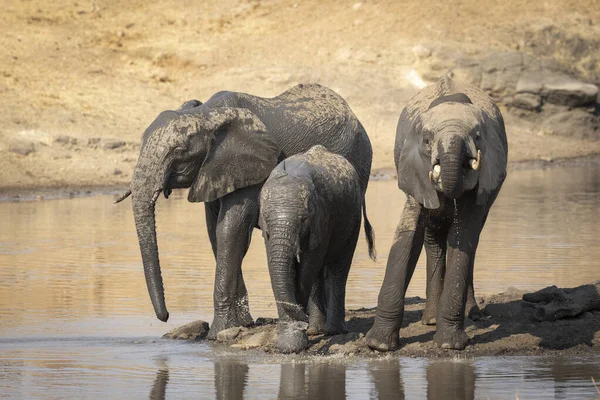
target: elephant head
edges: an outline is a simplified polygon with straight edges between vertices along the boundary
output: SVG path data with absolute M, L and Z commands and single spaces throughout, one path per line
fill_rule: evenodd
M 428 100 L 427 107 L 417 111 L 404 109 L 400 118 L 396 140 L 396 163 L 399 187 L 406 193 L 412 196 L 427 208 L 436 209 L 440 204 L 438 194 L 454 199 L 461 197 L 464 193 L 477 188 L 477 204 L 485 204 L 491 193 L 499 188 L 505 178 L 507 157 L 507 147 L 502 118 L 495 106 L 484 109 L 476 104 L 464 93 L 453 93 Z
M 212 201 L 239 189 L 264 181 L 275 166 L 280 152 L 279 147 L 268 133 L 263 123 L 247 109 L 223 107 L 219 108 L 209 108 L 197 101 L 187 101 L 176 111 L 163 111 L 144 132 L 140 153 L 129 190 L 116 201 L 119 202 L 131 194 L 134 216 L 148 290 L 158 319 L 166 322 L 169 316 L 166 307 L 158 254 L 154 211 L 157 198 L 162 191 L 166 199 L 174 188 L 190 188 L 188 200 L 192 202 L 205 202 Z

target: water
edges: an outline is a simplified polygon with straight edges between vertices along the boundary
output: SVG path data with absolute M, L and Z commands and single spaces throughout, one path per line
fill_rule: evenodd
M 172 317 L 166 325 L 155 318 L 146 290 L 129 200 L 119 205 L 112 205 L 113 196 L 0 204 L 0 397 L 25 398 L 161 398 L 166 390 L 167 398 L 236 398 L 236 393 L 247 398 L 344 398 L 387 398 L 386 392 L 401 398 L 599 398 L 590 377 L 600 380 L 598 357 L 559 359 L 533 357 L 481 358 L 466 360 L 391 359 L 384 362 L 333 358 L 309 360 L 237 352 L 201 343 L 182 343 L 156 339 L 171 328 L 199 318 L 211 321 L 214 261 L 205 230 L 203 205 L 187 203 L 183 192 L 168 200 L 160 199 L 157 206 L 158 239 L 166 289 L 166 300 Z M 553 284 L 568 288 L 600 278 L 598 245 L 599 219 L 600 168 L 596 167 L 521 171 L 512 172 L 491 212 L 478 249 L 475 276 L 476 294 L 493 294 L 512 286 L 521 289 L 537 289 Z M 375 306 L 395 228 L 405 199 L 394 182 L 375 181 L 370 184 L 367 201 L 370 219 L 376 231 L 379 262 L 371 263 L 364 238 L 359 244 L 347 287 L 347 308 Z M 260 231 L 256 231 L 243 267 L 253 316 L 276 316 Z M 424 251 L 409 288 L 408 296 L 425 296 Z

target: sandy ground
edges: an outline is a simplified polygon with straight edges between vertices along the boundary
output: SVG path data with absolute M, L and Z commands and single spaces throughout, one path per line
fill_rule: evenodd
M 391 167 L 395 126 L 402 106 L 417 90 L 411 70 L 414 60 L 413 47 L 421 43 L 444 43 L 466 52 L 479 49 L 517 49 L 541 26 L 549 24 L 579 39 L 599 34 L 600 4 L 597 0 L 542 2 L 515 0 L 509 2 L 475 1 L 371 1 L 227 0 L 215 2 L 167 1 L 59 0 L 54 2 L 5 0 L 0 19 L 0 191 L 61 187 L 127 185 L 136 161 L 141 133 L 160 111 L 174 108 L 190 98 L 205 100 L 217 90 L 235 90 L 271 97 L 300 82 L 319 82 L 339 92 L 346 99 L 368 131 L 374 146 L 374 169 Z M 505 111 L 510 145 L 510 161 L 570 157 L 600 153 L 600 142 L 544 135 L 539 128 Z M 572 62 L 572 69 L 581 76 L 592 77 L 600 68 L 590 57 Z
M 400 348 L 393 353 L 382 353 L 370 350 L 366 344 L 365 335 L 372 326 L 375 309 L 352 310 L 346 312 L 348 334 L 309 337 L 309 348 L 299 353 L 304 356 L 321 355 L 380 357 L 389 354 L 416 357 L 440 357 L 505 355 L 600 354 L 600 310 L 583 312 L 576 317 L 559 319 L 555 321 L 541 321 L 535 318 L 536 306 L 547 307 L 551 303 L 530 303 L 522 300 L 524 292 L 509 288 L 507 292 L 478 299 L 479 305 L 484 312 L 485 317 L 476 321 L 466 320 L 465 329 L 471 341 L 463 351 L 440 349 L 432 343 L 435 327 L 423 325 L 421 319 L 426 300 L 417 297 L 406 299 L 403 327 L 400 331 Z M 246 328 L 232 328 L 219 334 L 224 346 L 245 350 L 253 349 L 269 353 L 278 353 L 275 346 L 277 327 L 274 320 L 258 318 L 254 327 Z M 165 334 L 165 338 L 200 340 L 205 334 L 209 324 L 200 321 Z M 558 308 L 567 309 L 564 304 Z

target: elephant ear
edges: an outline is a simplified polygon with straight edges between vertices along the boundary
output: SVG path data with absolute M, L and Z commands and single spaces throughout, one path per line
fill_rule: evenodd
M 481 136 L 480 147 L 482 154 L 482 163 L 479 178 L 477 197 L 477 204 L 482 205 L 486 204 L 492 194 L 499 190 L 506 176 L 507 159 L 508 147 L 503 118 L 498 110 L 492 117 L 483 111 L 483 118 L 485 128 Z
M 412 120 L 409 115 L 406 107 L 401 114 L 396 133 L 395 156 L 399 188 L 407 194 L 413 197 L 421 204 L 427 208 L 432 209 L 437 209 L 440 205 L 437 193 L 429 178 L 429 172 L 431 169 L 430 157 L 423 153 L 421 144 L 422 140 L 421 133 L 420 118 L 417 116 Z
M 215 109 L 203 110 L 203 116 L 206 122 L 208 133 L 206 137 L 207 145 L 207 153 L 196 178 L 189 191 L 188 198 L 189 202 L 209 202 L 222 197 L 236 190 L 263 182 L 277 164 L 280 148 L 258 117 L 246 109 L 224 107 Z

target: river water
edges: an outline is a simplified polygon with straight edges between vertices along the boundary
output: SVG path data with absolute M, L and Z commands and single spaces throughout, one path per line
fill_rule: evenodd
M 600 379 L 600 360 L 595 356 L 568 359 L 536 357 L 483 358 L 446 360 L 395 358 L 374 361 L 330 358 L 316 359 L 266 356 L 257 352 L 239 352 L 204 343 L 184 343 L 158 339 L 168 330 L 196 319 L 212 320 L 212 291 L 214 276 L 214 261 L 205 229 L 203 205 L 187 203 L 184 191 L 157 203 L 158 239 L 170 319 L 166 324 L 156 320 L 147 294 L 129 200 L 113 206 L 115 195 L 0 204 L 0 398 L 165 398 L 258 398 L 526 398 L 599 398 L 590 378 Z M 557 169 L 512 171 L 490 215 L 479 245 L 475 275 L 475 292 L 481 295 L 501 292 L 511 286 L 521 289 L 537 289 L 553 284 L 566 288 L 600 279 L 599 221 L 600 166 Z M 376 231 L 379 262 L 370 261 L 364 239 L 359 244 L 347 286 L 347 308 L 375 306 L 395 228 L 405 199 L 393 181 L 372 181 L 368 190 L 368 215 Z M 253 316 L 276 317 L 261 234 L 257 230 L 243 267 Z M 407 296 L 424 296 L 424 255 L 420 260 Z

